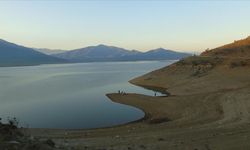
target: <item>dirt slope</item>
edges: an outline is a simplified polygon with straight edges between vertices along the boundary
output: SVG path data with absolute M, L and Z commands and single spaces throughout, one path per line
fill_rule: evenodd
M 250 57 L 250 36 L 245 39 L 239 40 L 237 40 L 232 43 L 216 48 L 212 50 L 203 52 L 201 55 L 202 56 L 216 56 L 233 57 Z
M 174 64 L 169 66 L 152 72 L 132 80 L 130 82 L 136 85 L 150 87 L 156 87 L 163 88 L 172 95 L 187 95 L 201 93 L 214 92 L 224 90 L 231 90 L 244 87 L 249 85 L 250 77 L 249 75 L 250 71 L 250 59 L 246 58 L 228 58 L 210 57 L 194 56 L 180 61 Z

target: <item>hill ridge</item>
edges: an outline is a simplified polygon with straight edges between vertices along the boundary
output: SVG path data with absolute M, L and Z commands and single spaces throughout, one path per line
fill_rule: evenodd
M 178 52 L 161 48 L 159 48 L 143 52 L 135 50 L 130 50 L 114 46 L 109 46 L 102 44 L 100 44 L 96 46 L 90 46 L 69 51 L 52 55 L 54 56 L 72 61 L 80 62 L 97 61 L 126 61 L 147 60 L 155 60 L 174 59 L 180 59 L 191 55 L 192 54 L 182 52 Z
M 208 50 L 202 53 L 201 52 L 201 56 L 212 56 L 229 57 L 250 57 L 250 36 L 247 37 L 247 38 L 239 40 L 236 40 L 232 43 L 227 44 L 216 48 L 211 50 Z

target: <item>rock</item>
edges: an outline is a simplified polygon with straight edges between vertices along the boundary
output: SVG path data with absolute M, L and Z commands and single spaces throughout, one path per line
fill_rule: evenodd
M 55 147 L 55 145 L 54 141 L 53 141 L 50 139 L 47 140 L 43 143 L 46 144 L 50 146 L 51 147 Z
M 159 138 L 158 141 L 164 141 L 164 139 L 163 138 Z
M 138 146 L 143 149 L 146 149 L 146 146 L 142 145 Z

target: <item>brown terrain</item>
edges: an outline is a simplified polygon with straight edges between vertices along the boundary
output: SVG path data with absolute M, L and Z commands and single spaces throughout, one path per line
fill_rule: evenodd
M 41 138 L 52 138 L 56 143 L 58 148 L 76 149 L 105 150 L 135 150 L 139 149 L 160 150 L 250 150 L 250 51 L 250 37 L 203 53 L 199 56 L 194 56 L 184 59 L 164 68 L 154 71 L 130 81 L 133 84 L 167 93 L 169 96 L 149 96 L 132 93 L 126 94 L 121 94 L 115 93 L 106 95 L 115 102 L 133 106 L 142 109 L 145 113 L 145 117 L 140 121 L 120 126 L 108 128 L 88 130 L 68 130 L 28 129 L 29 134 Z
M 250 56 L 250 51 L 249 53 L 250 45 L 250 36 L 245 39 L 239 40 L 235 40 L 234 43 L 231 43 L 214 49 L 209 51 L 209 50 L 206 51 L 201 54 L 201 56 L 212 56 L 229 57 L 244 57 L 249 58 Z

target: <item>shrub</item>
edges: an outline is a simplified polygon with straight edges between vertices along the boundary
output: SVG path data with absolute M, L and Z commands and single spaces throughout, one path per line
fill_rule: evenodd
M 17 128 L 19 124 L 19 122 L 16 117 L 12 118 L 8 118 L 8 123 L 9 125 Z
M 235 62 L 231 62 L 230 65 L 231 68 L 240 67 L 242 67 L 247 66 L 247 62 L 245 61 L 233 61 Z

